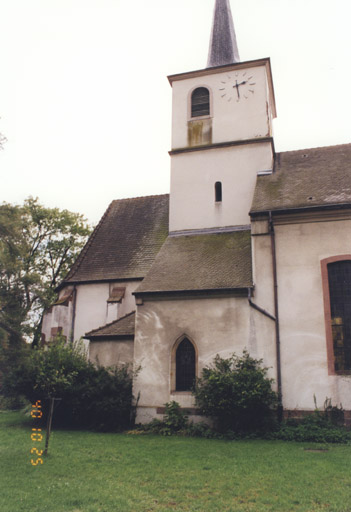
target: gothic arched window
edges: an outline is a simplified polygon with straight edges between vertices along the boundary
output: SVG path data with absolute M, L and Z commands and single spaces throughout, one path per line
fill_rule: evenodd
M 351 372 L 351 260 L 331 262 L 327 265 L 328 271 L 328 276 L 330 303 L 331 324 L 334 358 L 334 367 L 336 372 Z
M 210 115 L 210 94 L 208 89 L 204 87 L 200 87 L 195 89 L 192 93 L 191 98 L 191 117 L 199 117 L 203 116 Z
M 196 370 L 196 358 L 195 349 L 192 343 L 186 338 L 184 338 L 179 345 L 176 351 L 176 391 L 190 391 L 192 388 L 194 382 Z

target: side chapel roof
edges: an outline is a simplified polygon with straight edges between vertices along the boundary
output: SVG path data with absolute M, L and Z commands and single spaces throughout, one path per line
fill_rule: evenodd
M 114 338 L 129 338 L 134 337 L 135 331 L 135 311 L 132 312 L 117 320 L 97 329 L 92 330 L 85 335 L 85 338 L 95 341 Z
M 169 236 L 160 251 L 150 271 L 137 289 L 135 294 L 153 292 L 184 291 L 192 291 L 248 288 L 252 286 L 251 237 L 250 230 L 210 234 Z
M 272 211 L 282 210 L 286 211 L 300 209 L 327 208 L 334 207 L 339 208 L 345 206 L 351 207 L 351 144 L 286 152 L 277 154 L 274 172 L 270 175 L 258 176 L 251 211 L 251 215 Z
M 168 236 L 169 194 L 164 195 L 141 197 L 129 199 L 115 200 L 110 205 L 65 279 L 61 286 L 71 283 L 118 280 L 119 279 L 142 279 L 149 270 L 157 254 Z

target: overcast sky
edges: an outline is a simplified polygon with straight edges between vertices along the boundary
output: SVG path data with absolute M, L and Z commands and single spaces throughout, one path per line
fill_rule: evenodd
M 169 192 L 171 121 L 171 89 L 166 75 L 204 68 L 206 66 L 214 0 L 0 0 L 0 130 L 9 140 L 0 155 L 1 186 L 0 201 L 20 203 L 31 194 L 47 206 L 65 208 L 82 213 L 95 224 L 113 199 Z M 283 151 L 351 142 L 351 64 L 350 0 L 231 0 L 231 4 L 241 61 L 271 57 L 278 116 L 274 125 L 276 151 Z

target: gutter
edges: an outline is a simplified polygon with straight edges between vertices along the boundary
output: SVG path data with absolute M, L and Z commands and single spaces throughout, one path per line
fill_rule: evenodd
M 351 202 L 347 203 L 333 204 L 324 205 L 306 206 L 287 208 L 275 209 L 273 214 L 281 215 L 285 215 L 301 213 L 310 213 L 324 211 L 330 211 L 350 209 L 351 207 Z M 250 217 L 255 218 L 267 214 L 271 217 L 272 210 L 259 210 L 257 211 L 250 211 Z
M 195 298 L 204 298 L 220 296 L 240 296 L 247 297 L 247 286 L 241 288 L 224 288 L 202 289 L 175 290 L 159 291 L 136 291 L 131 294 L 135 296 L 137 306 L 138 305 L 142 305 L 144 300 L 167 300 Z

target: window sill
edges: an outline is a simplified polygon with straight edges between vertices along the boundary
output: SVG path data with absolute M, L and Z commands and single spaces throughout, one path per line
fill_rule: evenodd
M 203 115 L 205 116 L 191 117 L 187 120 L 190 122 L 200 120 L 212 119 L 214 117 L 210 115 Z

